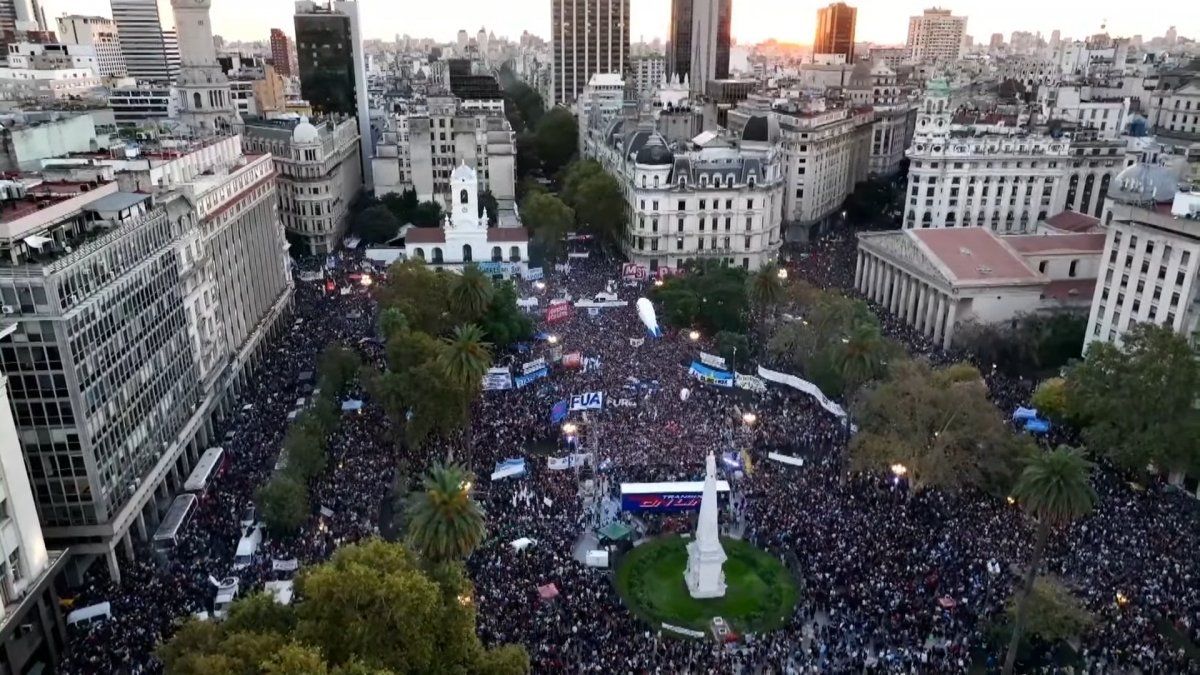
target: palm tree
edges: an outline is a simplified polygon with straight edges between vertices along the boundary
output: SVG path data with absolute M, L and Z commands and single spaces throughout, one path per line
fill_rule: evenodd
M 477 324 L 467 324 L 456 327 L 452 338 L 442 338 L 443 348 L 438 358 L 444 373 L 456 384 L 468 392 L 474 392 L 481 384 L 482 379 L 491 362 L 490 344 L 484 341 L 482 329 Z
M 421 490 L 410 495 L 407 511 L 409 544 L 427 561 L 434 564 L 467 558 L 484 539 L 486 534 L 484 512 L 471 496 L 473 476 L 459 465 L 435 464 L 423 478 Z
M 385 308 L 379 315 L 378 322 L 379 333 L 385 342 L 393 336 L 402 332 L 408 328 L 407 318 L 401 311 L 393 307 Z
M 1066 525 L 1090 512 L 1097 497 L 1090 483 L 1090 473 L 1093 465 L 1074 449 L 1061 445 L 1057 450 L 1036 456 L 1027 464 L 1014 487 L 1013 496 L 1038 523 L 1035 542 L 1018 603 L 1012 635 L 1003 667 L 1003 675 L 1012 675 L 1017 651 L 1024 629 L 1028 604 L 1047 541 L 1052 529 Z
M 490 279 L 482 273 L 478 266 L 472 264 L 465 267 L 462 273 L 454 281 L 450 289 L 449 298 L 452 313 L 469 321 L 474 321 L 483 315 L 491 301 L 493 293 L 493 287 Z
M 748 295 L 755 308 L 765 315 L 771 309 L 783 300 L 784 294 L 784 287 L 779 275 L 780 268 L 776 265 L 764 265 L 749 280 Z
M 844 347 L 837 355 L 837 365 L 847 392 L 874 378 L 882 363 L 884 344 L 877 325 L 866 322 L 859 322 L 853 326 L 849 336 L 842 339 Z

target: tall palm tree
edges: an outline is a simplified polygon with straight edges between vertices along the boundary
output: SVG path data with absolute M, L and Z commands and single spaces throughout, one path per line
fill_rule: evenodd
M 757 310 L 765 314 L 782 301 L 784 296 L 784 287 L 779 275 L 779 267 L 775 265 L 765 265 L 758 270 L 749 280 L 748 294 L 751 301 Z
M 454 464 L 447 465 L 435 464 L 423 478 L 422 490 L 411 493 L 407 510 L 409 544 L 427 561 L 434 564 L 467 558 L 484 539 L 486 534 L 484 512 L 471 496 L 473 476 L 461 466 Z
M 462 317 L 469 321 L 474 321 L 483 315 L 491 301 L 494 290 L 491 280 L 475 265 L 471 264 L 466 266 L 463 271 L 452 283 L 449 294 L 450 308 L 455 316 Z
M 1090 483 L 1091 463 L 1084 459 L 1078 451 L 1061 445 L 1056 450 L 1036 456 L 1027 464 L 1019 478 L 1012 494 L 1028 514 L 1036 518 L 1038 524 L 1035 542 L 1018 603 L 1012 635 L 1003 667 L 1003 675 L 1012 675 L 1017 651 L 1024 629 L 1028 604 L 1047 541 L 1052 529 L 1066 525 L 1090 512 L 1096 500 L 1096 495 Z
M 482 379 L 491 362 L 490 344 L 484 341 L 482 329 L 477 324 L 466 324 L 455 327 L 453 337 L 442 339 L 443 348 L 439 356 L 439 364 L 446 375 L 456 384 L 465 390 L 473 393 L 481 384 Z
M 875 377 L 882 364 L 884 351 L 884 344 L 877 325 L 866 322 L 859 322 L 853 326 L 848 337 L 843 338 L 844 347 L 837 355 L 837 366 L 847 391 L 851 390 Z

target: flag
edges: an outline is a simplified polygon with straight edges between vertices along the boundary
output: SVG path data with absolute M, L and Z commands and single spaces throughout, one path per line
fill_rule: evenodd
M 567 417 L 568 412 L 569 402 L 565 400 L 563 400 L 554 404 L 551 409 L 550 419 L 552 423 L 557 424 Z

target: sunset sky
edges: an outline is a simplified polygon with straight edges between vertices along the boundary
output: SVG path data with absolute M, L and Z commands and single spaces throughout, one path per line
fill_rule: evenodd
M 1100 31 L 1101 24 L 1107 21 L 1109 32 L 1117 36 L 1143 35 L 1147 39 L 1162 35 L 1173 24 L 1182 36 L 1200 37 L 1200 2 L 1192 1 L 1158 5 L 1163 11 L 1148 11 L 1139 3 L 1126 0 L 1055 1 L 1039 0 L 954 0 L 940 4 L 957 14 L 969 16 L 968 33 L 984 43 L 994 31 L 1008 35 L 1015 30 L 1041 31 L 1047 38 L 1053 29 L 1060 29 L 1064 37 L 1083 37 Z M 390 39 L 398 34 L 452 41 L 460 27 L 473 34 L 483 25 L 500 36 L 518 37 L 524 29 L 547 38 L 550 26 L 550 0 L 443 0 L 434 3 L 411 0 L 361 0 L 366 37 Z M 790 42 L 810 43 L 814 34 L 816 8 L 828 3 L 787 0 L 734 0 L 733 35 L 738 42 L 754 43 L 770 38 Z M 265 40 L 271 27 L 279 27 L 291 34 L 294 3 L 290 0 L 213 0 L 214 31 L 228 39 Z M 862 0 L 849 3 L 859 8 L 857 39 L 882 43 L 903 43 L 909 18 L 932 3 L 912 0 Z M 665 37 L 671 0 L 632 0 L 631 30 L 634 41 Z M 42 0 L 49 20 L 64 13 L 111 14 L 108 0 Z M 170 0 L 159 0 L 169 13 Z

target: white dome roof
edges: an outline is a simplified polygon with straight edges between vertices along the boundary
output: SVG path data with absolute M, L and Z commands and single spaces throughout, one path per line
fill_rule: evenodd
M 315 126 L 311 124 L 306 116 L 301 116 L 300 120 L 293 130 L 293 143 L 317 143 L 319 140 L 319 134 Z
M 1128 167 L 1119 173 L 1115 178 L 1116 186 L 1112 191 L 1128 199 L 1133 199 L 1141 201 L 1168 202 L 1172 201 L 1178 189 L 1181 175 L 1176 165 L 1168 166 L 1138 163 Z

